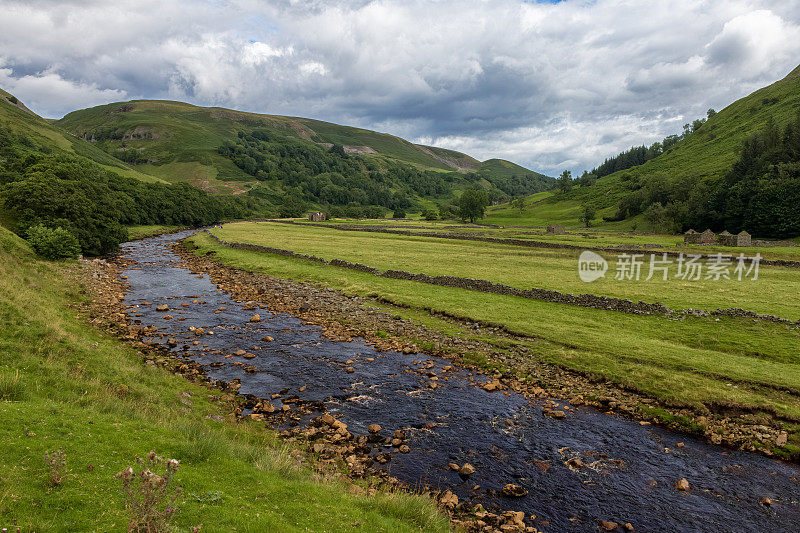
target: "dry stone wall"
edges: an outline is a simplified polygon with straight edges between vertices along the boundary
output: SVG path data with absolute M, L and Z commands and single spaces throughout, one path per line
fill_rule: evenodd
M 380 277 L 404 280 L 487 293 L 505 295 L 595 309 L 607 310 L 642 315 L 720 316 L 747 318 L 785 324 L 796 327 L 800 325 L 800 319 L 796 322 L 772 315 L 763 315 L 747 310 L 736 308 L 709 311 L 697 309 L 674 310 L 659 302 L 652 303 L 590 294 L 575 295 L 558 291 L 538 288 L 522 289 L 486 280 L 452 276 L 430 276 L 426 274 L 391 269 L 383 271 L 377 268 L 340 259 L 327 260 L 317 256 L 297 253 L 289 250 L 253 244 L 225 241 L 205 229 L 210 237 L 221 245 L 235 249 L 275 254 L 288 257 L 308 260 L 339 267 L 368 273 Z
M 393 234 L 407 236 L 426 237 L 483 242 L 525 247 L 570 250 L 589 250 L 598 252 L 617 253 L 641 253 L 646 250 L 659 246 L 581 246 L 563 243 L 556 243 L 544 241 L 480 236 L 471 233 L 414 231 L 384 228 L 373 226 L 366 227 L 358 225 L 334 224 L 326 224 L 275 219 L 264 219 L 258 221 L 294 225 L 318 227 L 343 231 L 351 231 Z M 767 266 L 778 266 L 790 268 L 800 268 L 800 261 L 788 260 L 771 260 L 761 259 L 759 264 Z M 664 254 L 671 258 L 678 258 L 682 253 L 659 249 L 657 253 Z M 714 260 L 715 254 L 706 255 L 698 254 L 702 260 Z M 767 242 L 769 241 L 752 241 L 756 243 Z

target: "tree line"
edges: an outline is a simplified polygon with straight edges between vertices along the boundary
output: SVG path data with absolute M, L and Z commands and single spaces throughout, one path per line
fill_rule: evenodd
M 688 181 L 674 182 L 662 175 L 654 175 L 634 184 L 635 190 L 624 198 L 614 219 L 621 219 L 641 214 L 659 231 L 684 231 L 690 228 L 710 228 L 716 231 L 727 230 L 733 232 L 744 230 L 761 237 L 791 237 L 800 235 L 800 111 L 797 115 L 781 129 L 770 116 L 763 130 L 747 138 L 743 143 L 737 160 L 727 174 L 719 180 L 707 181 L 696 178 Z
M 0 127 L 0 160 L 5 161 L 0 174 L 0 194 L 4 211 L 14 223 L 16 232 L 25 237 L 31 227 L 63 228 L 77 239 L 82 253 L 89 255 L 98 255 L 115 251 L 120 243 L 127 239 L 126 225 L 144 225 L 153 224 L 199 226 L 213 224 L 223 219 L 247 216 L 255 211 L 258 203 L 249 198 L 212 196 L 187 184 L 146 183 L 114 173 L 85 158 L 49 149 L 28 138 Z

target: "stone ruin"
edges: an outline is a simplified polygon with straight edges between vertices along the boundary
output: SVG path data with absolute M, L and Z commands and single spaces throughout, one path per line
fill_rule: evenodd
M 718 244 L 725 246 L 735 246 L 736 237 L 726 230 L 717 235 L 717 240 Z
M 716 235 L 712 230 L 708 229 L 700 234 L 699 244 L 716 244 Z
M 322 222 L 327 220 L 327 216 L 322 212 L 314 212 L 309 215 L 309 220 L 315 222 Z
M 736 240 L 735 246 L 752 246 L 752 238 L 750 234 L 743 230 L 735 236 Z
M 750 234 L 745 231 L 742 231 L 735 235 L 725 230 L 716 236 L 712 230 L 708 229 L 701 233 L 697 232 L 690 228 L 684 235 L 684 244 L 717 244 L 734 247 L 747 247 L 752 245 L 752 239 Z
M 557 224 L 551 224 L 547 226 L 546 231 L 549 234 L 560 235 L 564 235 L 567 233 L 565 228 L 561 225 Z
M 718 239 L 719 244 L 734 247 L 747 247 L 752 245 L 752 238 L 750 234 L 745 231 L 741 231 L 740 233 L 734 235 L 726 231 L 719 234 Z

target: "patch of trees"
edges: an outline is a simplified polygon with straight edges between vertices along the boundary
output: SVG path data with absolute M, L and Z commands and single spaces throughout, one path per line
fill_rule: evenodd
M 420 170 L 409 165 L 387 162 L 380 168 L 371 161 L 356 155 L 347 154 L 341 145 L 334 145 L 328 149 L 302 141 L 286 137 L 267 130 L 255 130 L 251 132 L 239 132 L 237 140 L 225 142 L 218 150 L 220 154 L 231 159 L 242 170 L 259 180 L 277 182 L 288 188 L 294 188 L 304 201 L 331 206 L 349 206 L 353 204 L 379 207 L 391 210 L 412 208 L 414 204 L 411 198 L 415 195 L 430 197 L 449 194 L 451 187 L 446 177 L 437 172 Z
M 800 112 L 797 116 L 782 129 L 770 118 L 762 131 L 750 137 L 743 142 L 739 158 L 723 178 L 714 182 L 700 180 L 674 181 L 663 175 L 653 175 L 643 180 L 632 183 L 634 190 L 622 200 L 617 215 L 612 219 L 621 219 L 640 214 L 658 231 L 684 231 L 690 228 L 709 228 L 719 231 L 726 229 L 734 233 L 744 230 L 761 237 L 791 237 L 800 235 Z
M 31 142 L 0 128 L 0 161 L 4 161 L 4 170 L 0 172 L 0 195 L 3 207 L 16 223 L 16 231 L 25 237 L 30 227 L 63 228 L 77 239 L 82 253 L 89 255 L 105 254 L 117 249 L 119 243 L 127 239 L 126 225 L 153 224 L 199 226 L 212 224 L 222 219 L 247 216 L 254 211 L 256 204 L 252 199 L 212 196 L 187 184 L 172 185 L 142 182 L 115 174 L 84 158 L 63 154 L 48 154 Z
M 532 173 L 523 175 L 497 176 L 485 170 L 467 174 L 421 170 L 411 165 L 389 159 L 378 162 L 373 158 L 347 153 L 343 146 L 335 144 L 329 148 L 281 135 L 272 131 L 259 129 L 248 132 L 240 132 L 235 140 L 226 142 L 217 150 L 244 171 L 260 181 L 278 183 L 283 187 L 297 189 L 305 202 L 323 205 L 333 214 L 332 208 L 357 205 L 379 207 L 382 213 L 416 210 L 415 197 L 443 198 L 452 196 L 455 181 L 475 186 L 487 182 L 491 184 L 486 193 L 490 203 L 499 203 L 515 196 L 529 194 L 549 189 L 555 183 L 552 178 Z

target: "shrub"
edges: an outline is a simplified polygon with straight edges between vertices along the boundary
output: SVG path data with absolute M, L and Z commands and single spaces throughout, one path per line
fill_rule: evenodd
M 440 217 L 439 216 L 438 212 L 434 209 L 427 209 L 423 211 L 422 215 L 425 220 L 431 221 L 436 220 Z
M 75 258 L 82 251 L 78 240 L 73 234 L 61 227 L 51 228 L 41 225 L 36 225 L 28 229 L 27 236 L 27 240 L 38 254 L 50 260 L 69 258 Z
M 406 213 L 404 209 L 400 208 L 398 208 L 394 210 L 392 218 L 397 219 L 403 219 L 406 217 Z
M 122 490 L 125 501 L 125 505 L 131 514 L 128 525 L 128 531 L 146 531 L 150 533 L 160 533 L 170 531 L 170 522 L 176 511 L 174 504 L 180 493 L 180 487 L 175 488 L 172 484 L 173 478 L 178 469 L 179 464 L 177 460 L 158 456 L 154 451 L 150 451 L 146 459 L 136 458 L 136 462 L 142 470 L 136 472 L 131 466 L 114 476 L 122 481 Z M 163 470 L 164 474 L 158 474 L 155 470 Z

